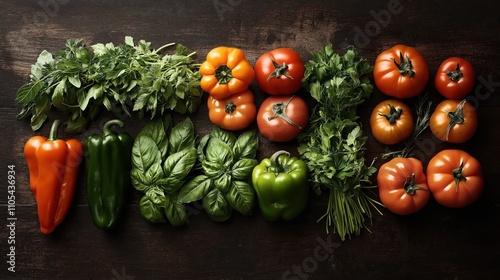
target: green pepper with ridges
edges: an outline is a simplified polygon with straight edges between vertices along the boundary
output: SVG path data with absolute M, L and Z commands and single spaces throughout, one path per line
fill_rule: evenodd
M 308 202 L 309 187 L 308 180 L 308 170 L 305 162 L 295 157 L 291 157 L 289 152 L 280 150 L 274 153 L 270 159 L 263 159 L 262 162 L 253 169 L 252 178 L 252 182 L 257 195 L 260 210 L 264 218 L 269 221 L 274 221 L 280 218 L 284 220 L 292 220 L 304 211 Z
M 102 135 L 94 134 L 87 137 L 83 140 L 85 158 L 87 187 L 87 196 L 92 219 L 95 226 L 101 229 L 110 229 L 116 226 L 125 204 L 128 191 L 130 187 L 131 155 L 133 140 L 131 136 L 125 132 L 116 134 L 111 131 L 111 127 L 115 125 L 123 127 L 123 121 L 116 119 L 104 123 Z

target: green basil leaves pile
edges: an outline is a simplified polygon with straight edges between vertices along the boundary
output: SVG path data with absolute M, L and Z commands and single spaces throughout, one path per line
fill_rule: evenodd
M 197 151 L 195 147 L 195 136 L 193 122 L 187 118 L 172 128 L 172 117 L 168 116 L 148 122 L 135 139 L 132 151 L 132 163 L 131 180 L 133 187 L 144 194 L 140 202 L 140 212 L 145 219 L 153 223 L 166 222 L 165 216 L 173 226 L 180 226 L 185 224 L 187 220 L 187 215 L 185 207 L 178 199 L 179 189 L 187 178 L 197 159 Z
M 155 50 L 151 48 L 151 43 L 141 40 L 135 45 L 132 37 L 126 36 L 125 43 L 116 46 L 111 43 L 104 44 L 100 43 L 92 45 L 90 49 L 86 48 L 81 40 L 68 39 L 64 48 L 53 55 L 47 51 L 41 52 L 36 63 L 31 68 L 30 80 L 17 91 L 16 102 L 23 106 L 17 118 L 19 120 L 31 117 L 31 126 L 34 131 L 38 130 L 46 120 L 48 112 L 53 108 L 68 114 L 66 133 L 79 133 L 86 130 L 89 122 L 96 119 L 100 110 L 104 108 L 118 116 L 124 113 L 130 115 L 130 110 L 137 111 L 141 118 L 147 112 L 153 117 L 170 111 L 174 111 L 182 114 L 195 112 L 201 103 L 202 91 L 199 85 L 201 75 L 198 70 L 200 65 L 193 62 L 193 53 L 189 53 L 188 49 L 182 45 L 168 44 Z M 159 55 L 159 50 L 176 45 L 174 54 Z
M 259 163 L 255 158 L 258 146 L 258 139 L 256 131 L 247 131 L 242 133 L 237 139 L 233 133 L 223 130 L 215 125 L 210 134 L 205 135 L 198 143 L 198 159 L 201 164 L 197 167 L 201 173 L 190 180 L 180 189 L 178 200 L 181 202 L 186 203 L 202 200 L 203 207 L 210 218 L 214 221 L 221 222 L 230 218 L 233 209 L 244 215 L 251 215 L 255 199 L 254 190 L 250 183 L 252 170 Z

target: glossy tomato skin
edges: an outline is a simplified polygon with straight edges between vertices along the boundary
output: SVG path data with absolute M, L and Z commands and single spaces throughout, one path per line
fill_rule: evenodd
M 476 79 L 474 68 L 471 63 L 464 59 L 457 57 L 451 57 L 442 62 L 437 71 L 435 78 L 435 87 L 440 94 L 449 99 L 461 99 L 468 95 L 473 89 Z
M 431 131 L 436 137 L 442 141 L 454 143 L 462 143 L 468 141 L 476 132 L 478 124 L 478 119 L 476 110 L 470 103 L 465 100 L 464 101 L 447 99 L 438 104 L 430 118 L 430 127 Z
M 380 91 L 387 95 L 401 99 L 413 97 L 421 93 L 426 86 L 429 78 L 429 69 L 426 61 L 420 52 L 416 49 L 412 47 L 403 45 L 395 45 L 395 46 L 380 53 L 376 59 L 373 72 L 375 84 Z
M 482 193 L 484 188 L 484 182 L 482 168 L 479 161 L 463 150 L 450 149 L 441 151 L 432 158 L 429 163 L 427 169 L 428 186 L 435 200 L 442 205 L 451 208 L 458 208 L 466 206 L 478 200 Z
M 430 197 L 430 193 L 428 189 L 426 177 L 424 173 L 422 163 L 418 160 L 414 158 L 405 158 L 397 157 L 382 165 L 378 172 L 377 179 L 380 199 L 387 209 L 396 214 L 401 215 L 406 215 L 415 213 L 423 208 L 428 202 Z
M 260 133 L 267 139 L 273 142 L 288 142 L 294 139 L 306 126 L 308 122 L 309 114 L 307 103 L 301 98 L 297 96 L 292 96 L 279 95 L 275 96 L 271 96 L 264 100 L 259 109 L 257 116 L 257 123 Z M 284 114 L 293 124 L 290 123 L 282 117 L 275 117 L 280 113 Z
M 390 145 L 398 143 L 406 139 L 412 134 L 414 127 L 414 121 L 411 109 L 404 102 L 397 100 L 387 100 L 379 103 L 372 112 L 370 119 L 370 125 L 373 136 L 380 142 L 387 145 Z
M 262 90 L 271 95 L 289 95 L 297 92 L 301 88 L 301 84 L 305 71 L 304 65 L 299 54 L 290 48 L 277 48 L 260 56 L 256 62 L 254 67 L 256 79 L 259 86 Z M 278 76 L 276 71 L 278 68 Z
M 210 95 L 207 102 L 209 113 L 209 118 L 211 122 L 220 127 L 227 130 L 240 130 L 249 126 L 255 119 L 257 112 L 256 106 L 254 102 L 254 95 L 249 89 L 240 93 L 234 94 L 227 98 L 221 99 L 217 99 Z

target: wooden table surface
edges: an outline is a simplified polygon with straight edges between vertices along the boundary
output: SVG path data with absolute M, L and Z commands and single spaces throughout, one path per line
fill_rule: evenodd
M 1 0 L 0 5 L 0 146 L 2 186 L 6 186 L 8 165 L 15 165 L 16 179 L 15 272 L 8 271 L 10 250 L 7 214 L 7 188 L 0 188 L 0 255 L 0 279 L 326 279 L 498 279 L 500 271 L 500 191 L 498 185 L 500 146 L 500 22 L 497 2 L 492 0 L 460 1 L 406 1 L 402 0 L 354 1 L 261 1 L 227 0 L 200 1 L 88 0 Z M 34 199 L 29 189 L 27 168 L 22 152 L 24 143 L 33 135 L 49 133 L 47 124 L 36 133 L 32 132 L 28 121 L 15 121 L 21 107 L 14 102 L 17 89 L 28 80 L 30 66 L 43 49 L 54 52 L 62 48 L 67 38 L 83 38 L 87 44 L 112 42 L 121 43 L 127 35 L 152 42 L 155 48 L 169 42 L 181 43 L 197 53 L 196 60 L 201 63 L 210 49 L 222 45 L 243 48 L 252 65 L 261 53 L 277 47 L 290 47 L 299 52 L 305 62 L 311 58 L 310 52 L 318 50 L 330 43 L 339 51 L 348 44 L 354 45 L 372 65 L 380 52 L 398 43 L 417 47 L 426 58 L 433 78 L 441 61 L 450 56 L 467 58 L 475 67 L 478 79 L 471 96 L 480 118 L 479 130 L 466 144 L 446 144 L 434 140 L 427 130 L 416 150 L 425 165 L 434 154 L 445 148 L 459 148 L 467 151 L 482 162 L 486 184 L 483 196 L 474 204 L 462 209 L 448 209 L 431 200 L 423 210 L 412 216 L 397 216 L 384 209 L 383 216 L 376 214 L 368 230 L 343 242 L 334 234 L 326 235 L 324 222 L 315 222 L 326 210 L 327 198 L 312 195 L 306 212 L 292 222 L 266 222 L 257 210 L 248 218 L 235 213 L 228 222 L 213 223 L 202 210 L 192 208 L 188 226 L 175 228 L 167 224 L 151 225 L 140 216 L 138 204 L 140 194 L 133 190 L 120 227 L 112 232 L 101 231 L 92 225 L 86 200 L 84 179 L 80 176 L 72 208 L 65 221 L 49 237 L 40 233 Z M 376 89 L 371 98 L 358 109 L 368 142 L 367 161 L 379 156 L 385 148 L 371 136 L 368 119 L 373 107 L 387 97 Z M 284 147 L 297 154 L 295 141 L 285 145 L 271 143 L 260 137 L 259 160 Z M 211 127 L 204 103 L 192 117 L 198 135 L 205 135 Z M 127 131 L 135 137 L 147 120 L 134 116 L 126 120 Z M 430 81 L 426 90 L 436 105 L 442 99 Z M 253 83 L 251 87 L 260 103 L 265 96 Z M 174 115 L 174 121 L 185 116 Z M 85 134 L 75 136 L 82 140 Z

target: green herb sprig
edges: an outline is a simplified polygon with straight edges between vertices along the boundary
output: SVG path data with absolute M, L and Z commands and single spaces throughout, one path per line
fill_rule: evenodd
M 68 39 L 65 47 L 54 55 L 45 50 L 41 52 L 36 62 L 31 68 L 30 81 L 17 91 L 16 102 L 24 106 L 17 118 L 20 120 L 31 117 L 31 127 L 35 131 L 41 127 L 47 118 L 48 113 L 54 108 L 68 115 L 66 132 L 79 133 L 85 131 L 90 121 L 98 116 L 100 110 L 104 108 L 118 116 L 124 113 L 130 115 L 130 111 L 137 111 L 141 118 L 148 112 L 151 118 L 169 111 L 174 111 L 182 114 L 195 112 L 201 103 L 202 91 L 199 85 L 201 75 L 198 70 L 200 65 L 193 62 L 192 56 L 196 53 L 189 52 L 187 48 L 179 44 L 168 44 L 154 50 L 149 42 L 142 40 L 135 44 L 132 37 L 126 36 L 125 43 L 116 46 L 112 43 L 103 44 L 99 43 L 87 48 L 81 39 Z M 175 53 L 162 55 L 160 51 L 175 46 Z

